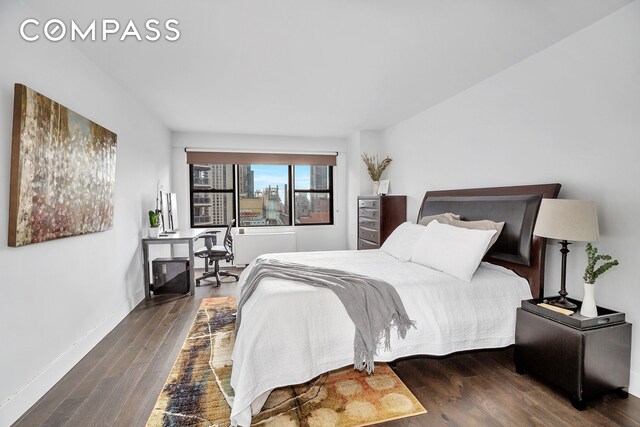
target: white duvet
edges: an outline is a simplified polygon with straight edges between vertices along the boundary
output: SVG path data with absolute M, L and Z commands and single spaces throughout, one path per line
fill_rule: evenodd
M 504 347 L 514 343 L 516 310 L 522 300 L 532 298 L 527 281 L 509 270 L 483 262 L 469 283 L 414 263 L 400 261 L 379 250 L 360 251 L 312 252 L 268 255 L 264 257 L 317 266 L 333 268 L 380 278 L 392 284 L 397 290 L 411 319 L 417 321 L 417 329 L 410 329 L 404 341 L 392 332 L 391 351 L 379 350 L 376 361 L 390 361 L 410 355 L 444 355 L 463 350 Z M 353 363 L 354 326 L 341 302 L 332 291 L 295 282 L 269 278 L 262 281 L 243 309 L 241 326 L 238 332 L 233 353 L 233 367 L 231 384 L 235 392 L 231 414 L 232 425 L 249 426 L 252 414 L 260 410 L 270 391 L 278 387 L 306 382 L 318 375 Z M 239 290 L 251 268 L 252 264 L 241 275 Z

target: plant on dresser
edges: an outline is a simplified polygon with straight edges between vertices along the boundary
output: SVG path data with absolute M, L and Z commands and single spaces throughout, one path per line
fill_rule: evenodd
M 387 157 L 381 161 L 379 161 L 378 156 L 369 155 L 366 153 L 362 153 L 362 158 L 367 167 L 368 172 L 370 176 L 373 181 L 379 181 L 384 171 L 389 165 L 392 161 L 391 157 Z
M 381 176 L 385 169 L 389 166 L 392 160 L 389 156 L 385 157 L 381 162 L 377 156 L 369 155 L 367 153 L 363 153 L 361 157 L 367 168 L 367 170 L 373 182 L 372 194 L 376 196 Z

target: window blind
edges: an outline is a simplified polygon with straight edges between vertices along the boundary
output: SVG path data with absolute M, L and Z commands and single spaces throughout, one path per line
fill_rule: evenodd
M 300 165 L 323 166 L 336 166 L 336 160 L 337 154 L 297 154 L 275 153 L 224 152 L 214 152 L 190 150 L 186 150 L 188 164 L 260 164 L 283 165 Z

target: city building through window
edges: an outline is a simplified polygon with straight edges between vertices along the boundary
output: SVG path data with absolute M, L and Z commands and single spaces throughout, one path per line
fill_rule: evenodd
M 291 225 L 291 209 L 289 197 L 290 179 L 290 166 L 284 165 L 238 165 L 239 177 L 239 219 L 238 223 L 240 227 L 249 226 L 272 226 Z
M 333 224 L 333 176 L 332 166 L 287 165 L 231 164 L 191 164 L 191 227 L 210 227 L 225 226 L 232 218 L 238 218 L 237 224 L 241 227 Z
M 330 166 L 300 166 L 296 165 L 294 168 L 295 174 L 295 186 L 294 190 L 295 206 L 295 225 L 316 224 L 332 224 L 332 173 Z
M 208 227 L 228 224 L 235 216 L 235 199 L 234 194 L 235 184 L 234 165 L 213 164 L 203 165 L 194 163 L 191 167 L 191 227 Z

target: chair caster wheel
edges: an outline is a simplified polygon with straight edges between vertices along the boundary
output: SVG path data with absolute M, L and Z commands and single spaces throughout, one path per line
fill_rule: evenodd
M 200 282 L 198 279 L 196 282 L 196 286 L 199 287 L 200 286 Z
M 582 411 L 586 409 L 586 404 L 585 400 L 581 400 L 573 397 L 572 395 L 570 398 L 570 399 L 572 406 L 576 409 L 580 411 Z

